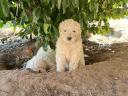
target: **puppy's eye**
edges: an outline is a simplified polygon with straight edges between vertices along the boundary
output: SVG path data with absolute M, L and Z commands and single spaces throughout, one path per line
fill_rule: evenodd
M 73 32 L 76 32 L 74 29 Z
M 63 31 L 66 32 L 66 30 Z

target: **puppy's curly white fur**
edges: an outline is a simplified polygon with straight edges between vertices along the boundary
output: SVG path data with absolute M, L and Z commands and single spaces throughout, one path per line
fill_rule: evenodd
M 82 65 L 85 65 L 84 58 L 84 56 L 82 44 L 81 33 L 81 29 L 80 24 L 72 19 L 68 19 L 60 23 L 59 28 L 59 33 L 60 35 L 57 41 L 56 46 L 56 56 L 57 70 L 58 72 L 62 72 L 66 70 L 67 67 L 69 71 L 71 71 L 77 68 Z
M 45 51 L 43 47 L 40 47 L 39 50 L 38 50 L 36 55 L 28 61 L 27 60 L 26 64 L 25 68 L 27 69 L 30 69 L 36 72 L 43 72 L 44 70 L 51 69 L 49 70 L 55 69 L 55 54 L 54 50 L 52 50 L 49 46 L 47 51 Z

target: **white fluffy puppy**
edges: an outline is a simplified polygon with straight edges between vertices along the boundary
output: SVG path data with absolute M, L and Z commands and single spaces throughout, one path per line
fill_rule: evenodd
M 46 51 L 42 48 L 44 47 L 40 47 L 36 55 L 26 63 L 26 67 L 28 70 L 28 68 L 32 70 L 37 72 L 41 72 L 50 68 L 55 68 L 55 52 L 56 51 L 52 50 L 49 46 L 47 51 Z
M 62 72 L 66 70 L 68 68 L 69 71 L 71 71 L 77 68 L 81 65 L 85 65 L 84 58 L 83 48 L 82 45 L 81 32 L 81 28 L 79 23 L 71 19 L 68 19 L 60 23 L 59 27 L 59 31 L 60 35 L 57 41 L 56 46 L 56 56 L 57 70 L 58 72 Z

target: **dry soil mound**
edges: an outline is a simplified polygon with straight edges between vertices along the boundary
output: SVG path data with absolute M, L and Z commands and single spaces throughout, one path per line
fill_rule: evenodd
M 128 45 L 126 44 L 117 44 L 112 46 L 112 52 L 108 52 L 101 54 L 97 55 L 99 59 L 107 56 L 107 59 L 104 61 L 94 63 L 91 65 L 87 65 L 87 66 L 70 73 L 68 72 L 61 73 L 51 72 L 35 73 L 28 70 L 21 69 L 19 70 L 8 70 L 0 71 L 0 96 L 127 96 L 128 94 Z M 94 58 L 98 58 L 94 56 L 93 56 Z

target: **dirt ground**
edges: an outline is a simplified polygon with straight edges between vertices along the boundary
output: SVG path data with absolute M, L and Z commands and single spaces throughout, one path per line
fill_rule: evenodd
M 84 67 L 71 72 L 56 73 L 55 71 L 49 72 L 38 73 L 32 72 L 28 70 L 23 69 L 11 70 L 1 70 L 0 73 L 0 96 L 128 96 L 128 43 L 123 43 L 125 44 L 115 44 L 105 50 L 104 50 L 100 47 L 92 46 L 95 48 L 90 47 L 86 48 L 85 52 L 87 52 L 87 55 L 85 59 L 87 65 Z M 88 49 L 93 49 L 89 52 Z

